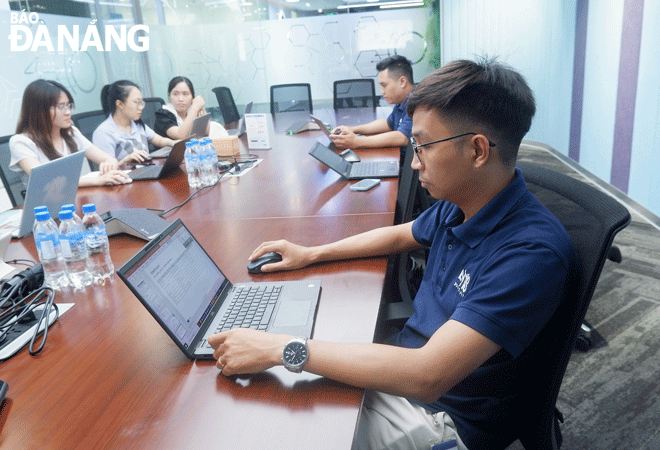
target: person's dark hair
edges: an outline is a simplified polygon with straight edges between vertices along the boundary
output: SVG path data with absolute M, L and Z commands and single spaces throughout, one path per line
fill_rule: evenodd
M 51 134 L 53 129 L 51 114 L 51 109 L 57 105 L 62 91 L 66 94 L 69 103 L 74 103 L 72 96 L 68 90 L 61 84 L 55 81 L 39 79 L 32 82 L 25 89 L 22 101 L 21 111 L 16 131 L 17 134 L 24 133 L 42 150 L 49 160 L 53 160 L 63 156 L 54 147 Z M 77 152 L 78 148 L 73 138 L 73 128 L 60 129 L 61 136 L 72 153 Z
M 168 98 L 175 86 L 182 82 L 186 83 L 190 90 L 193 98 L 195 97 L 195 93 L 193 85 L 191 81 L 191 80 L 186 77 L 182 76 L 178 76 L 170 80 L 168 87 Z
M 114 114 L 116 111 L 116 101 L 119 100 L 125 102 L 133 87 L 134 88 L 140 89 L 136 83 L 128 80 L 118 80 L 111 84 L 103 86 L 101 93 L 101 103 L 104 114 Z
M 410 95 L 407 102 L 407 113 L 411 118 L 418 107 L 436 111 L 443 119 L 448 120 L 456 133 L 472 131 L 482 133 L 490 140 L 495 142 L 503 164 L 510 166 L 515 163 L 519 146 L 525 134 L 529 131 L 536 109 L 534 96 L 523 76 L 507 65 L 498 62 L 494 59 L 483 58 L 477 61 L 458 60 L 445 65 L 424 78 Z
M 411 62 L 403 56 L 399 55 L 394 55 L 381 60 L 376 66 L 378 73 L 388 68 L 388 73 L 390 77 L 397 79 L 401 76 L 405 76 L 410 84 L 414 84 L 413 77 L 413 72 Z

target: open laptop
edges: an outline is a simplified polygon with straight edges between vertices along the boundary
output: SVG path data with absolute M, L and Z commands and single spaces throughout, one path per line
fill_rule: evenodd
M 85 152 L 77 152 L 72 154 L 32 168 L 28 181 L 25 200 L 22 210 L 10 210 L 2 214 L 3 230 L 11 232 L 13 237 L 20 238 L 32 232 L 35 218 L 34 208 L 38 206 L 47 206 L 52 218 L 57 218 L 62 205 L 75 203 L 76 196 Z
M 206 130 L 207 130 L 211 115 L 209 114 L 205 114 L 194 119 L 192 124 L 191 131 L 188 138 L 197 138 L 206 135 Z M 168 146 L 155 151 L 150 153 L 151 158 L 166 158 L 173 148 Z
M 181 221 L 178 219 L 116 271 L 119 276 L 185 354 L 192 359 L 211 359 L 213 350 L 207 343 L 208 336 L 229 328 L 253 328 L 271 332 L 311 337 L 322 282 L 315 280 L 232 284 Z M 256 291 L 256 297 L 262 297 L 263 303 L 250 312 L 250 307 L 245 306 L 242 313 L 240 303 L 253 294 L 247 291 Z M 239 307 L 238 311 L 230 310 L 237 302 Z
M 250 114 L 252 111 L 253 102 L 250 102 L 245 106 L 245 110 L 243 116 L 239 121 L 239 127 L 235 129 L 230 129 L 226 130 L 230 136 L 242 136 L 246 131 L 245 114 Z
M 380 178 L 395 178 L 399 176 L 399 161 L 376 161 L 358 162 L 350 163 L 319 142 L 315 142 L 309 154 L 345 178 L 349 179 Z
M 185 153 L 185 143 L 189 141 L 192 137 L 187 138 L 179 141 L 173 146 L 171 151 L 168 155 L 163 165 L 148 165 L 132 170 L 126 174 L 134 181 L 151 180 L 156 180 L 164 177 L 175 171 L 183 161 Z

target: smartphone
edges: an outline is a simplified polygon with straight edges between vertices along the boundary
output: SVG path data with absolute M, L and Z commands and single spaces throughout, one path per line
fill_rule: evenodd
M 380 180 L 378 179 L 364 179 L 350 186 L 350 190 L 357 191 L 365 191 L 370 189 L 380 184 Z

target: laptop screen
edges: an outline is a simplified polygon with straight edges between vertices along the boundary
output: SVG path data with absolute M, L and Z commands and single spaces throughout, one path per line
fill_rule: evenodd
M 203 323 L 219 299 L 226 278 L 181 221 L 177 220 L 167 231 L 154 240 L 154 245 L 145 253 L 140 253 L 121 270 L 129 285 L 148 308 L 158 317 L 171 334 L 177 338 L 184 347 L 189 347 Z

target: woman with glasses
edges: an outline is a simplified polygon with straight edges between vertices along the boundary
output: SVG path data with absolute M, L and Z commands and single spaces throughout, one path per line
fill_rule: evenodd
M 25 187 L 32 168 L 64 156 L 80 151 L 85 152 L 85 156 L 99 166 L 100 176 L 96 177 L 85 176 L 81 177 L 79 186 L 122 184 L 130 180 L 125 174 L 117 169 L 119 164 L 117 159 L 108 155 L 95 146 L 72 125 L 72 113 L 74 109 L 74 101 L 69 91 L 58 82 L 40 79 L 29 84 L 24 91 L 20 116 L 16 133 L 9 142 L 11 156 L 10 169 L 17 172 L 22 172 L 22 179 Z
M 120 80 L 103 87 L 101 94 L 101 99 L 104 113 L 108 114 L 108 118 L 97 127 L 93 134 L 93 143 L 109 155 L 121 160 L 129 158 L 139 163 L 148 158 L 149 142 L 158 147 L 174 146 L 174 141 L 157 134 L 143 122 L 140 118 L 145 105 L 140 88 L 133 82 L 126 80 Z

